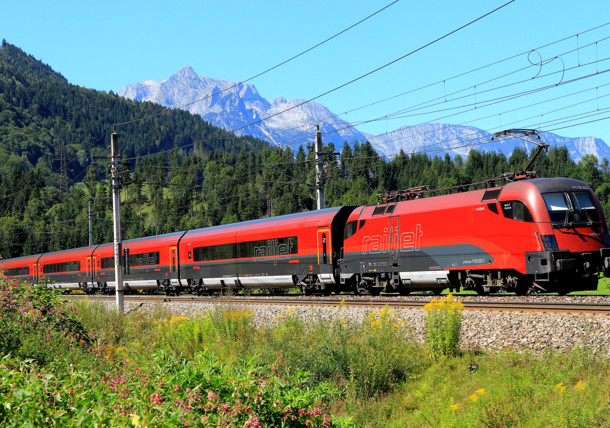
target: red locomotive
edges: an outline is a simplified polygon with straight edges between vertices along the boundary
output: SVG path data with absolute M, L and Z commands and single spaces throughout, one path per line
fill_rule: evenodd
M 424 198 L 425 188 L 402 193 L 413 199 L 359 207 L 340 207 L 124 241 L 122 262 L 125 289 L 157 289 L 170 293 L 185 291 L 204 293 L 262 288 L 301 288 L 306 294 L 348 291 L 375 295 L 383 291 L 405 294 L 415 290 L 472 289 L 482 294 L 498 291 L 513 291 L 520 295 L 542 290 L 563 293 L 578 290 L 595 290 L 600 273 L 610 274 L 610 240 L 604 215 L 593 191 L 584 182 L 563 178 L 513 181 L 501 186 Z M 23 280 L 90 292 L 115 289 L 113 245 L 104 244 L 95 246 L 3 260 L 5 275 Z
M 596 290 L 598 273 L 609 269 L 610 253 L 608 231 L 601 207 L 592 190 L 583 182 L 566 178 L 538 179 L 511 182 L 505 185 L 486 189 L 386 204 L 360 207 L 352 213 L 346 225 L 343 258 L 340 265 L 342 283 L 350 284 L 357 290 L 375 294 L 390 289 L 405 293 L 414 290 L 430 290 L 438 292 L 448 287 L 456 289 L 473 289 L 483 295 L 492 291 L 513 291 L 519 294 L 526 294 L 536 290 L 563 293 L 579 290 Z

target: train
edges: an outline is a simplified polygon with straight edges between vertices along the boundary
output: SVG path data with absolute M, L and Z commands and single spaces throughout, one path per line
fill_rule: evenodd
M 377 295 L 383 292 L 406 295 L 417 290 L 439 294 L 446 289 L 453 291 L 472 290 L 480 294 L 511 292 L 521 295 L 543 292 L 566 293 L 579 290 L 596 290 L 600 275 L 610 276 L 610 239 L 604 214 L 596 195 L 586 183 L 568 178 L 526 178 L 464 191 L 450 191 L 425 197 L 426 189 L 410 189 L 370 205 L 337 207 L 122 241 L 120 255 L 124 289 L 145 292 L 223 294 L 265 289 L 280 290 L 299 288 L 307 295 L 352 292 L 358 294 Z M 79 248 L 2 260 L 0 264 L 5 276 L 27 282 L 91 293 L 111 293 L 116 289 L 114 245 L 107 243 Z

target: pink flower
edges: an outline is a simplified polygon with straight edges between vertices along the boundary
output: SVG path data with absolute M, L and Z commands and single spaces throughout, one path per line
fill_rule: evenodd
M 180 387 L 179 385 L 175 385 L 173 389 L 175 392 L 179 392 L 180 391 Z
M 211 401 L 218 396 L 218 394 L 212 391 L 211 391 L 207 394 L 207 398 L 210 402 Z
M 153 393 L 150 397 L 152 401 L 153 405 L 159 404 L 163 403 L 163 399 L 159 394 Z

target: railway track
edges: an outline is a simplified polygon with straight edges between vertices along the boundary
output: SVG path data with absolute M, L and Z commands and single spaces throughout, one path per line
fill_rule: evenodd
M 210 297 L 189 296 L 137 295 L 133 296 L 125 296 L 125 302 L 139 303 L 143 302 L 166 303 L 265 305 L 304 306 L 328 306 L 365 307 L 377 308 L 386 306 L 394 308 L 407 309 L 421 309 L 429 302 L 429 298 L 414 299 L 354 298 L 325 297 L 287 296 L 261 297 L 246 296 Z M 528 301 L 501 301 L 487 298 L 474 300 L 463 299 L 464 311 L 474 311 L 553 313 L 591 314 L 610 315 L 610 301 L 605 303 L 567 302 L 556 301 L 552 302 Z M 92 300 L 107 301 L 115 301 L 115 296 L 97 296 L 70 295 L 70 299 L 81 299 L 88 298 Z

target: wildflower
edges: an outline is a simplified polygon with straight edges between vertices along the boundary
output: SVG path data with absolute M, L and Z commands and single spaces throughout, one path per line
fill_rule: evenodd
M 152 393 L 150 397 L 153 405 L 161 404 L 163 403 L 163 399 L 159 394 L 155 393 Z
M 218 396 L 218 394 L 212 391 L 211 391 L 207 394 L 207 398 L 210 402 L 211 401 Z
M 453 404 L 449 406 L 452 411 L 457 411 L 459 408 L 460 407 L 459 404 Z
M 586 384 L 581 380 L 580 380 L 574 385 L 573 389 L 576 391 L 581 391 L 585 389 Z
M 133 414 L 132 418 L 131 419 L 131 424 L 136 427 L 142 426 L 141 425 L 141 417 L 137 414 Z
M 476 390 L 475 393 L 476 394 L 480 396 L 481 395 L 485 394 L 486 392 L 487 391 L 483 388 Z
M 478 400 L 479 398 L 477 394 L 473 394 L 468 397 L 468 399 L 473 402 L 479 401 Z
M 563 394 L 565 392 L 566 386 L 561 382 L 557 384 L 556 384 L 554 388 L 558 391 L 559 394 Z

